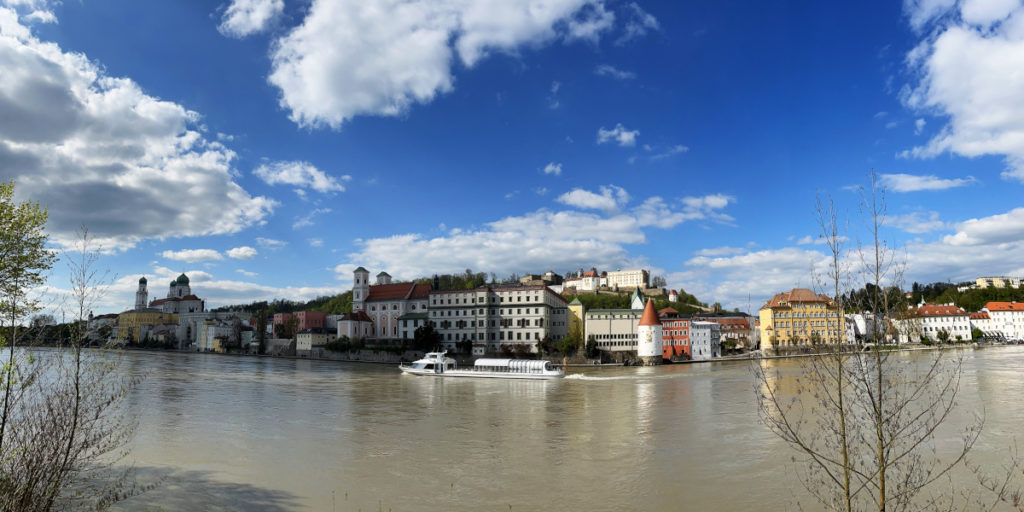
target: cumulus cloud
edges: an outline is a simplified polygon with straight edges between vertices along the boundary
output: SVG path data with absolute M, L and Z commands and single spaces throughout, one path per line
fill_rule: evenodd
M 273 249 L 277 249 L 287 245 L 287 242 L 279 240 L 261 237 L 257 237 L 256 240 L 257 244 L 264 248 Z
M 886 218 L 886 225 L 894 227 L 908 233 L 917 234 L 929 233 L 947 228 L 946 223 L 940 220 L 939 213 L 935 211 L 925 212 L 918 211 L 900 215 L 891 216 Z
M 880 182 L 887 189 L 896 192 L 914 192 L 919 191 L 942 190 L 964 186 L 974 183 L 976 179 L 970 176 L 963 178 L 942 178 L 932 175 L 914 175 L 898 173 L 896 174 L 884 174 L 880 175 Z
M 602 64 L 595 67 L 594 73 L 599 76 L 607 76 L 619 80 L 627 80 L 635 78 L 636 74 L 633 72 L 621 70 L 611 65 L 606 64 Z
M 930 158 L 947 152 L 967 157 L 1003 155 L 1008 168 L 1003 173 L 1004 178 L 1024 181 L 1024 97 L 1018 92 L 1024 89 L 1024 74 L 1006 71 L 1024 68 L 1024 5 L 1015 0 L 962 0 L 908 0 L 904 5 L 912 26 L 926 34 L 923 39 L 907 56 L 907 65 L 914 78 L 912 83 L 902 90 L 901 98 L 905 105 L 916 111 L 945 118 L 945 123 L 927 143 L 902 152 L 903 157 Z
M 313 210 L 306 215 L 297 219 L 293 225 L 293 229 L 299 229 L 297 228 L 312 226 L 313 224 L 313 218 L 319 215 L 330 213 L 332 210 L 329 208 L 319 208 Z
M 600 194 L 592 192 L 580 188 L 576 188 L 560 196 L 556 200 L 561 203 L 579 208 L 600 210 L 606 212 L 615 212 L 629 201 L 629 195 L 623 188 L 613 185 L 600 187 Z
M 543 172 L 546 174 L 552 174 L 557 176 L 561 175 L 562 171 L 562 164 L 560 163 L 550 162 L 544 167 Z
M 599 128 L 597 135 L 597 144 L 603 144 L 609 142 L 614 142 L 623 147 L 633 147 L 636 143 L 636 139 L 639 134 L 639 130 L 627 130 L 621 123 L 617 123 L 615 127 L 611 129 Z
M 80 53 L 63 52 L 56 44 L 40 41 L 19 20 L 15 9 L 0 7 L 0 99 L 0 179 L 16 179 L 19 198 L 31 198 L 51 207 L 48 228 L 55 243 L 67 246 L 75 241 L 75 231 L 85 223 L 98 244 L 108 250 L 128 249 L 142 240 L 234 233 L 265 220 L 277 203 L 265 197 L 253 197 L 234 181 L 234 153 L 220 142 L 207 140 L 198 129 L 200 115 L 175 103 L 149 96 L 131 79 L 108 76 L 102 67 Z
M 724 223 L 728 223 L 733 222 L 734 218 L 720 211 L 725 208 L 731 203 L 735 202 L 735 198 L 731 196 L 723 194 L 711 194 L 703 196 L 691 196 L 683 198 L 682 202 L 684 206 L 683 213 L 685 220 L 711 220 Z
M 1016 208 L 1008 212 L 987 217 L 967 220 L 956 224 L 955 228 L 956 232 L 943 238 L 943 243 L 955 246 L 998 245 L 1013 242 L 1021 242 L 1024 238 L 1024 208 Z
M 311 189 L 321 193 L 341 192 L 346 189 L 340 182 L 350 180 L 349 175 L 343 175 L 340 179 L 329 175 L 307 162 L 301 161 L 279 161 L 261 165 L 252 173 L 270 185 L 284 184 L 299 187 L 299 189 Z
M 243 246 L 241 247 L 233 248 L 227 251 L 227 256 L 233 259 L 250 259 L 254 257 L 258 254 L 257 250 L 251 247 L 247 246 Z
M 687 291 L 700 297 L 718 301 L 728 305 L 745 307 L 749 299 L 754 313 L 771 295 L 797 287 L 813 288 L 812 269 L 823 269 L 828 267 L 828 258 L 818 251 L 793 247 L 755 251 L 725 250 L 718 254 L 699 254 L 685 262 L 685 270 L 673 276 L 673 281 L 685 282 Z
M 276 41 L 271 50 L 272 68 L 268 81 L 280 90 L 280 106 L 290 112 L 289 118 L 303 127 L 329 127 L 337 129 L 346 121 L 358 115 L 398 116 L 416 104 L 424 104 L 454 89 L 452 70 L 456 57 L 467 69 L 494 52 L 513 53 L 523 46 L 537 47 L 557 41 L 595 40 L 611 27 L 614 17 L 605 7 L 605 0 L 555 0 L 544 2 L 525 0 L 500 0 L 439 2 L 431 0 L 385 0 L 373 2 L 314 0 L 301 24 Z
M 218 30 L 222 34 L 229 37 L 240 38 L 261 32 L 267 28 L 274 20 L 280 16 L 284 9 L 284 0 L 233 0 L 224 12 Z
M 360 241 L 360 250 L 348 255 L 347 260 L 335 269 L 343 276 L 357 266 L 386 269 L 391 275 L 404 279 L 426 276 L 437 272 L 460 271 L 469 268 L 484 271 L 527 272 L 550 268 L 573 268 L 584 265 L 611 268 L 621 268 L 643 264 L 642 259 L 630 255 L 626 245 L 647 243 L 647 230 L 671 228 L 689 219 L 685 212 L 658 197 L 651 197 L 628 209 L 628 193 L 618 187 L 604 187 L 601 194 L 589 193 L 600 198 L 594 204 L 581 199 L 579 207 L 596 208 L 606 197 L 619 206 L 616 211 L 598 209 L 600 213 L 574 210 L 554 211 L 544 209 L 518 216 L 507 217 L 487 224 L 480 229 L 451 229 L 444 236 L 430 237 L 420 234 L 403 234 Z
M 162 252 L 162 257 L 168 259 L 193 263 L 203 261 L 218 261 L 224 258 L 218 251 L 210 249 L 191 249 L 187 250 L 174 251 L 168 250 Z

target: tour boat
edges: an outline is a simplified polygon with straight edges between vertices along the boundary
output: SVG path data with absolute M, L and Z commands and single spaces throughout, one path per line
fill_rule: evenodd
M 477 359 L 472 368 L 459 368 L 455 360 L 446 356 L 444 352 L 432 352 L 426 354 L 424 358 L 413 362 L 409 365 L 400 364 L 401 371 L 407 374 L 442 377 L 467 377 L 490 378 L 523 379 L 552 379 L 564 377 L 564 372 L 552 365 L 549 361 L 537 360 L 503 359 L 491 359 L 487 358 Z

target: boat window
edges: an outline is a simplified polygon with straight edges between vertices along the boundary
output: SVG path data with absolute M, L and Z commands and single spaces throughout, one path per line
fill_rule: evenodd
M 428 363 L 424 365 L 424 369 L 428 370 L 432 370 L 434 368 L 434 364 L 432 363 Z

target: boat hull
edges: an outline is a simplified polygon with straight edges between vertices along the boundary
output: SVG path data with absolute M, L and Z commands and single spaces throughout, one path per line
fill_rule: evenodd
M 401 371 L 405 374 L 429 377 L 472 378 L 508 379 L 525 380 L 549 380 L 563 378 L 565 374 L 561 372 L 529 373 L 501 372 L 493 372 L 469 370 L 450 370 L 438 373 L 433 370 L 419 369 L 404 366 L 400 366 Z

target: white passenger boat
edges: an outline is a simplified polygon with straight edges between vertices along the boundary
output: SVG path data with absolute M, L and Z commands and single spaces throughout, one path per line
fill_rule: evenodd
M 549 361 L 538 360 L 498 359 L 483 358 L 476 360 L 473 366 L 468 368 L 459 368 L 455 360 L 446 356 L 444 352 L 430 352 L 425 357 L 408 365 L 400 364 L 400 370 L 407 374 L 442 377 L 466 377 L 520 379 L 552 379 L 564 377 L 564 371 L 553 366 Z

